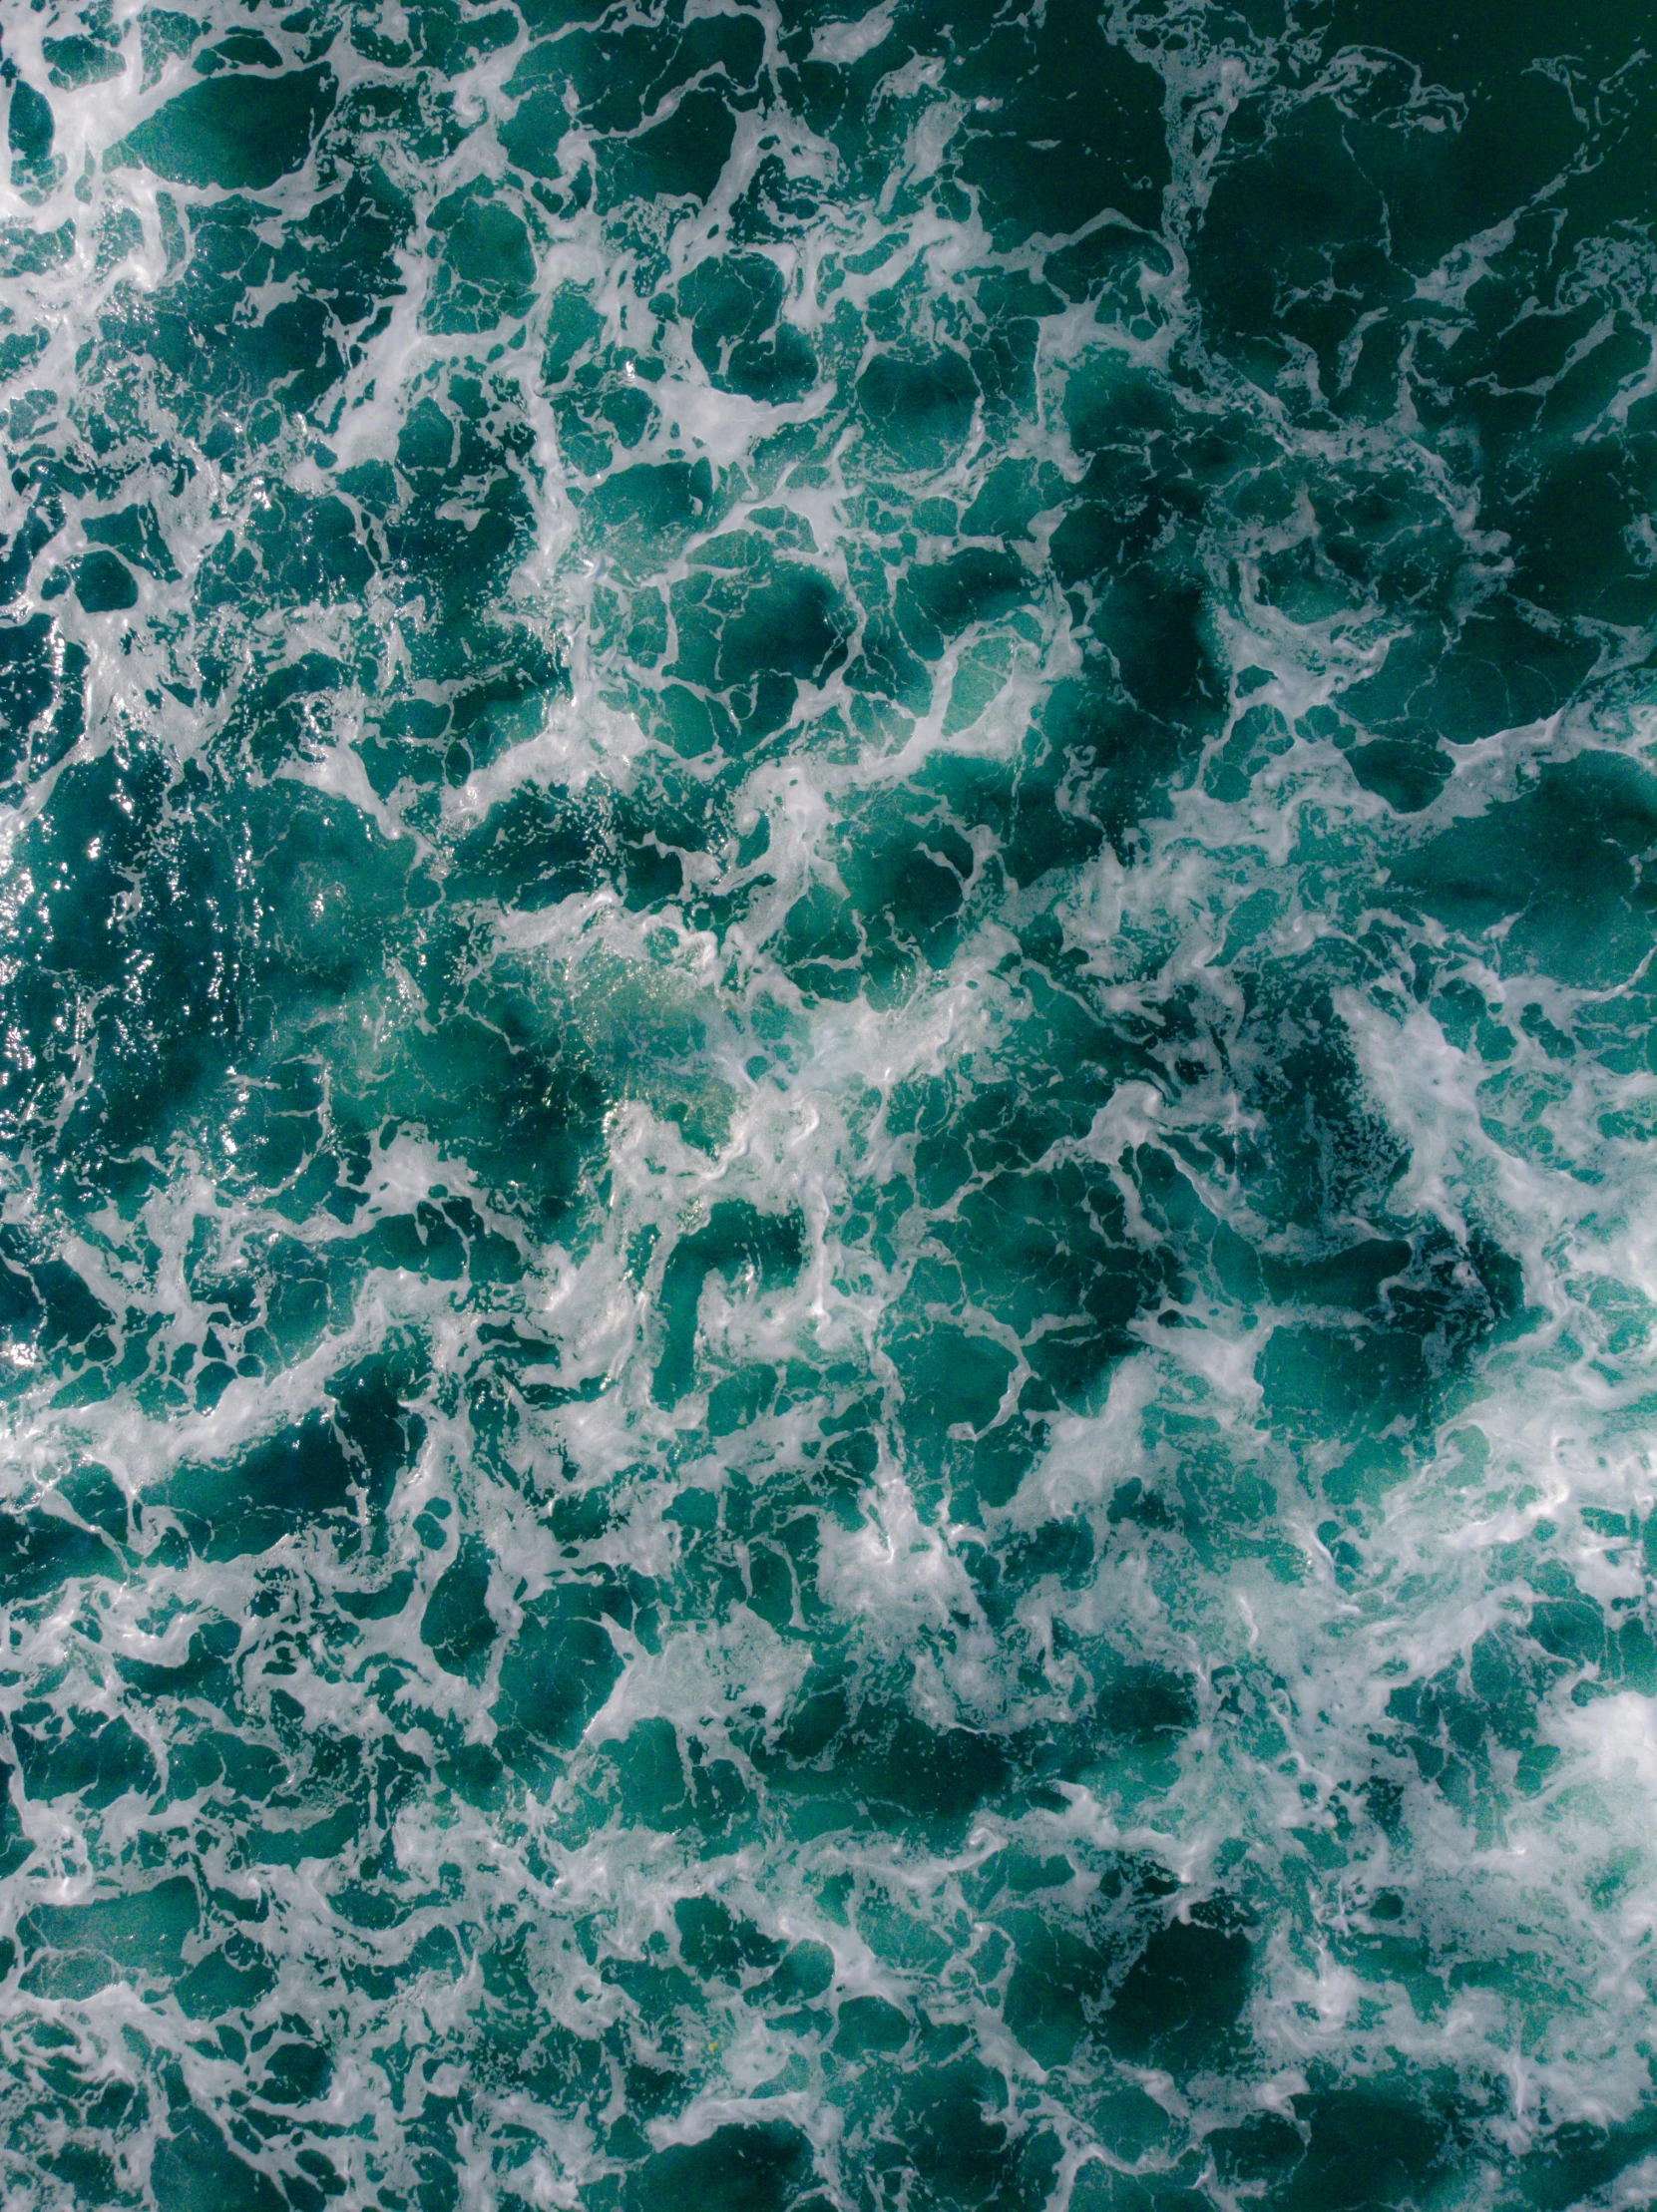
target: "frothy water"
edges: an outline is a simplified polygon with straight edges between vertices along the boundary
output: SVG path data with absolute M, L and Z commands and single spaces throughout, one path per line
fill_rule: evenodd
M 0 12 L 10 171 L 0 228 L 3 1378 L 0 2204 L 200 2212 L 1069 2212 L 1647 2205 L 1657 2200 L 1654 1518 L 1657 284 L 1652 20 L 1614 0 L 1182 0 L 794 8 L 771 0 L 7 5 Z

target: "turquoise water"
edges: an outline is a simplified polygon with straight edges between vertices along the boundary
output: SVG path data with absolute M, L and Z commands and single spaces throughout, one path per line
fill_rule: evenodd
M 4 0 L 0 526 L 0 2204 L 200 2212 L 1320 2212 L 1657 2203 L 1657 24 L 1618 0 L 888 1 L 857 17 L 791 0 L 324 0 L 299 8 Z

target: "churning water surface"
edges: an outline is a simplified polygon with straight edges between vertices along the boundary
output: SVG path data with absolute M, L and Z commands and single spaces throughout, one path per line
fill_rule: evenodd
M 0 246 L 0 2204 L 38 2212 L 1247 2212 L 1651 2205 L 1657 2198 L 1657 18 L 1612 0 L 886 0 L 861 16 L 795 0 L 4 0 Z

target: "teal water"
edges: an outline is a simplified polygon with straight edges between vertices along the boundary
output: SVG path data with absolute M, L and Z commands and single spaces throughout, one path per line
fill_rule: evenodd
M 190 2212 L 1326 2212 L 1657 2203 L 1657 21 L 1623 0 L 894 0 L 840 20 L 828 0 L 319 0 L 305 7 L 3 0 L 0 570 L 0 2204 Z

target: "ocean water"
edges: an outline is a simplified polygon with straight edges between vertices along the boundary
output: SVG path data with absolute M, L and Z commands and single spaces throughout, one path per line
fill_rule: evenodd
M 6 2212 L 1340 2212 L 1657 2204 L 1657 19 L 1628 0 L 5 0 L 0 9 L 0 2204 Z

